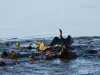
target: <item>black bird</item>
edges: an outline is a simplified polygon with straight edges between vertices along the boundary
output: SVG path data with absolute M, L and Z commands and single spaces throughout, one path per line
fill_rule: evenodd
M 59 58 L 64 59 L 72 59 L 77 57 L 77 54 L 75 52 L 71 52 L 70 49 L 71 44 L 74 42 L 71 36 L 69 34 L 67 38 L 63 38 L 62 35 L 62 31 L 63 30 L 59 29 L 60 35 L 59 37 L 55 37 L 51 43 L 50 46 L 59 45 L 61 45 L 60 51 L 61 53 L 59 56 Z M 59 49 L 58 47 L 57 51 Z
M 66 45 L 66 39 L 62 37 L 62 31 L 63 30 L 59 29 L 60 35 L 59 37 L 54 37 L 53 41 L 51 42 L 50 46 L 58 45 L 62 45 L 60 46 L 65 45 Z

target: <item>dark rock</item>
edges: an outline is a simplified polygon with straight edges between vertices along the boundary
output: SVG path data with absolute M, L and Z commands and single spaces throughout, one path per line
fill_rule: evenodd
M 89 50 L 88 53 L 93 54 L 97 54 L 99 52 L 96 50 Z
M 1 61 L 0 64 L 0 66 L 6 66 L 7 64 L 5 62 Z
M 60 58 L 63 59 L 72 59 L 77 58 L 77 56 L 76 52 L 74 52 L 67 50 L 63 50 L 61 53 Z

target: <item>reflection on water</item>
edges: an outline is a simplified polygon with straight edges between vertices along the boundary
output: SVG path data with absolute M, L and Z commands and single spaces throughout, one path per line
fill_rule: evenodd
M 100 73 L 100 56 L 98 55 L 92 55 L 84 54 L 84 55 L 72 60 L 62 60 L 58 59 L 52 60 L 46 60 L 32 61 L 28 61 L 24 62 L 24 60 L 28 60 L 26 59 L 20 59 L 21 61 L 23 60 L 23 62 L 20 62 L 20 64 L 14 65 L 8 65 L 4 67 L 0 67 L 0 75 L 99 75 Z M 95 44 L 95 48 L 97 46 L 96 44 L 98 44 L 99 43 L 95 43 Z

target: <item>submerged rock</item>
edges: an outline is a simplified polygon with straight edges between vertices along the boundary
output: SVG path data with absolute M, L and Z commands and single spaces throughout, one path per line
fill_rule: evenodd
M 60 58 L 63 59 L 72 59 L 77 58 L 77 56 L 76 52 L 68 51 L 64 51 L 62 52 L 61 53 Z
M 0 58 L 0 66 L 6 66 L 8 64 L 5 63 L 3 58 Z

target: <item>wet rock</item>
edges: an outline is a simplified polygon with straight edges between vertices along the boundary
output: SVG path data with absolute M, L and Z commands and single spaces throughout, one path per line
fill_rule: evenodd
M 34 48 L 30 46 L 28 46 L 27 45 L 26 49 L 30 50 Z
M 0 66 L 6 66 L 8 64 L 5 63 L 3 58 L 0 58 Z
M 4 62 L 0 62 L 0 66 L 5 66 L 8 65 Z
M 6 46 L 10 46 L 10 43 L 9 42 L 5 42 L 4 45 Z
M 92 54 L 96 54 L 100 51 L 96 50 L 89 50 L 88 53 Z
M 77 58 L 77 56 L 76 52 L 69 51 L 63 50 L 65 51 L 61 52 L 60 58 L 63 59 L 72 59 Z
M 2 58 L 4 58 L 8 57 L 8 55 L 7 51 L 3 51 L 1 55 Z

